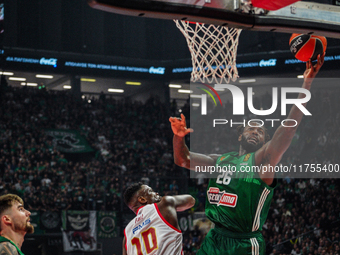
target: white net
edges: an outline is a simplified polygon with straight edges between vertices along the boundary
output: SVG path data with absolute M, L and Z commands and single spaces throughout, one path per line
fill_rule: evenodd
M 236 66 L 236 60 L 238 41 L 241 30 L 242 29 L 230 28 L 223 26 L 217 26 L 208 24 L 188 22 L 188 21 L 175 20 L 177 26 L 185 37 L 192 57 L 192 61 L 193 69 L 191 75 L 191 82 L 214 83 L 229 83 L 230 80 L 235 81 L 238 77 L 238 72 Z

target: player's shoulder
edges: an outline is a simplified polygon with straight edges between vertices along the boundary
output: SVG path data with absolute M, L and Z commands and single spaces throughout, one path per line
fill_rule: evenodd
M 162 203 L 165 204 L 171 205 L 173 204 L 174 206 L 175 202 L 175 198 L 172 196 L 163 196 L 161 201 L 158 203 L 157 203 L 158 205 Z
M 129 222 L 128 226 L 131 225 L 133 225 L 141 219 L 142 219 L 153 213 L 154 213 L 155 208 L 154 204 L 148 204 L 144 206 L 143 206 L 138 209 L 134 218 Z
M 153 210 L 155 207 L 153 203 L 152 204 L 148 204 L 143 206 L 139 208 L 136 214 L 136 218 L 137 217 L 141 214 L 146 212 L 153 211 Z
M 0 245 L 0 255 L 18 255 L 18 252 L 16 248 L 12 243 L 8 242 L 1 242 Z

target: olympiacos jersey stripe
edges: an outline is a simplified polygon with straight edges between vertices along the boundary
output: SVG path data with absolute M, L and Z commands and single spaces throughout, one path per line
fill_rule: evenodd
M 160 217 L 164 222 L 166 224 L 171 228 L 176 231 L 180 233 L 181 233 L 181 230 L 180 230 L 176 228 L 166 221 L 160 212 L 157 204 L 154 204 L 158 214 Z
M 125 240 L 127 240 L 126 231 L 126 229 L 124 229 L 124 232 Z M 125 248 L 127 251 L 127 241 L 125 241 Z

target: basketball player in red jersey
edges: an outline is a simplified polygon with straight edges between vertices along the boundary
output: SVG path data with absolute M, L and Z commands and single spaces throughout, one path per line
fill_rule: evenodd
M 127 226 L 124 231 L 123 250 L 123 255 L 138 255 L 147 254 L 151 255 L 156 254 L 167 254 L 178 255 L 182 254 L 182 234 L 179 228 L 176 211 L 183 211 L 193 207 L 195 203 L 195 199 L 190 195 L 166 196 L 162 197 L 148 186 L 141 183 L 135 183 L 128 187 L 124 194 L 124 200 L 126 204 L 136 215 L 136 216 Z

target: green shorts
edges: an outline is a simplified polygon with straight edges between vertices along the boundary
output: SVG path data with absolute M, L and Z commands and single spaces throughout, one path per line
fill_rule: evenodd
M 205 238 L 197 254 L 198 255 L 265 255 L 266 248 L 264 239 L 262 235 L 259 231 L 254 233 L 245 234 L 241 233 L 234 233 L 227 230 L 223 228 L 216 227 L 213 229 L 211 229 Z

